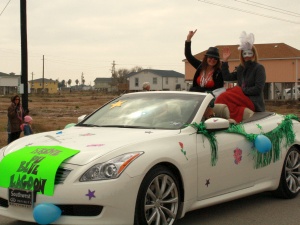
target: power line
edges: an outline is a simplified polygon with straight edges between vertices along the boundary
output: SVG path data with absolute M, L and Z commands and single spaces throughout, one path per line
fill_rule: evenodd
M 253 1 L 248 0 L 246 1 L 252 2 L 259 5 L 263 5 L 268 7 L 271 8 L 282 11 L 297 15 L 299 15 L 300 17 L 300 14 L 298 13 L 297 13 L 290 11 L 278 8 L 271 6 L 270 6 L 260 3 Z
M 221 7 L 230 9 L 238 11 L 247 13 L 260 16 L 264 17 L 278 20 L 287 22 L 296 24 L 300 24 L 300 22 L 293 21 L 289 20 L 276 17 L 254 12 L 242 9 L 230 6 L 221 4 L 218 3 L 205 0 L 198 0 L 198 1 L 209 4 L 219 6 Z
M 254 2 L 252 2 L 256 4 L 253 4 L 237 0 L 235 0 L 233 1 L 239 2 L 243 4 L 245 4 L 260 8 L 275 12 L 281 13 L 287 15 L 291 16 L 300 17 L 300 13 L 299 15 L 294 15 L 292 14 L 296 14 L 298 13 L 288 12 L 283 12 L 286 10 L 283 10 L 273 7 L 262 4 L 261 4 Z
M 0 14 L 0 17 L 10 2 L 11 0 L 8 1 L 8 2 Z

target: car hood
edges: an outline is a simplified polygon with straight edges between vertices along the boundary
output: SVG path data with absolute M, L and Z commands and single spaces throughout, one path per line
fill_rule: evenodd
M 181 131 L 177 130 L 157 130 L 141 129 L 117 128 L 79 127 L 72 127 L 59 131 L 55 131 L 36 134 L 24 137 L 17 140 L 10 144 L 5 150 L 4 155 L 5 155 L 23 148 L 26 146 L 60 146 L 81 151 L 69 159 L 64 162 L 79 165 L 84 165 L 112 151 L 128 146 L 146 141 L 151 141 L 151 140 L 177 134 Z M 132 149 L 129 151 L 140 151 L 143 149 L 139 148 L 140 149 Z

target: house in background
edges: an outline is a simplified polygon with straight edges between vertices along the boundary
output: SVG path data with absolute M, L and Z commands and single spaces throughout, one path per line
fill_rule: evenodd
M 75 85 L 67 87 L 62 88 L 63 91 L 71 91 L 69 92 L 76 91 L 89 91 L 94 89 L 94 87 L 90 85 L 78 84 L 79 85 Z
M 39 78 L 34 80 L 28 81 L 28 87 L 30 87 L 30 92 L 33 93 L 48 93 L 50 94 L 59 92 L 58 91 L 58 81 L 57 81 L 50 79 L 43 78 Z
M 133 72 L 129 74 L 128 74 L 127 78 L 129 83 L 129 91 L 139 91 L 143 90 L 143 83 L 145 82 L 149 82 L 152 91 L 165 90 L 171 91 L 180 90 L 185 90 L 185 78 L 184 74 L 171 70 L 161 70 L 149 69 L 145 69 L 138 72 Z
M 254 44 L 258 52 L 258 59 L 260 64 L 264 65 L 266 72 L 266 83 L 264 93 L 266 99 L 284 99 L 284 90 L 287 89 L 292 88 L 300 84 L 300 50 L 283 43 L 272 43 L 268 44 Z M 222 49 L 225 47 L 229 47 L 231 51 L 231 55 L 229 59 L 229 70 L 232 71 L 239 65 L 239 56 L 238 45 L 231 45 L 227 46 L 223 45 L 216 46 L 219 50 L 222 59 Z M 187 84 L 187 90 L 192 85 L 193 77 L 196 70 L 190 65 L 185 58 L 185 77 Z M 197 58 L 197 59 L 202 60 L 204 55 L 205 55 L 206 51 L 204 51 L 193 56 Z M 292 98 L 296 99 L 296 95 Z M 300 97 L 298 94 L 297 98 Z
M 0 95 L 5 95 L 14 94 L 18 93 L 18 87 L 20 83 L 21 76 L 20 75 L 8 74 L 7 74 L 0 72 Z
M 115 85 L 113 85 L 113 81 L 112 78 L 96 78 L 94 81 L 94 89 L 98 91 L 110 93 L 110 92 L 114 92 L 118 91 L 117 86 Z

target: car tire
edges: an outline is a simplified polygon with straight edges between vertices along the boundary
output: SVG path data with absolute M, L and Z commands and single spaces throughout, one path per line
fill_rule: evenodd
M 136 203 L 134 225 L 147 225 L 153 224 L 170 225 L 174 224 L 177 219 L 181 203 L 180 198 L 180 194 L 179 183 L 175 175 L 171 170 L 164 166 L 157 166 L 149 171 L 144 178 L 141 184 L 138 194 Z
M 298 194 L 300 190 L 300 150 L 295 147 L 291 147 L 288 152 L 285 159 L 283 166 L 281 175 L 280 182 L 278 189 L 274 192 L 275 196 L 282 198 L 289 199 L 295 198 Z

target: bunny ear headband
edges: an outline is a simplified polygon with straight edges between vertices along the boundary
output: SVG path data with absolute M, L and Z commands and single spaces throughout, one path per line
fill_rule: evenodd
M 237 48 L 240 50 L 251 50 L 254 43 L 254 37 L 253 33 L 249 33 L 248 36 L 245 31 L 243 31 L 240 36 L 240 41 L 241 43 L 239 47 Z

